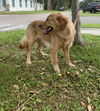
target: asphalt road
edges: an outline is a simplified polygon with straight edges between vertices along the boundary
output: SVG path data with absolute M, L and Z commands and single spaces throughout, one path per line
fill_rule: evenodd
M 13 30 L 18 29 L 26 29 L 27 25 L 33 21 L 36 20 L 45 20 L 46 18 L 50 13 L 48 14 L 38 14 L 24 15 L 0 15 L 0 29 L 1 33 L 3 31 Z M 100 24 L 100 17 L 98 16 L 99 17 L 95 16 L 88 16 L 90 17 L 87 16 L 85 17 L 81 17 L 81 23 L 96 23 Z M 71 15 L 65 12 L 62 12 L 63 15 L 64 13 L 64 15 L 69 17 L 71 20 Z

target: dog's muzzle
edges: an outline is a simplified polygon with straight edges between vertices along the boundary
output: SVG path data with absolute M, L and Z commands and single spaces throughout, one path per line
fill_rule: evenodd
M 47 34 L 53 30 L 53 27 L 52 26 L 48 26 L 44 31 L 44 34 Z

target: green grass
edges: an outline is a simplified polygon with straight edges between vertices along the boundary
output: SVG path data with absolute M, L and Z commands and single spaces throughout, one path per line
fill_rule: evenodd
M 99 93 L 100 85 L 99 71 L 100 65 L 100 36 L 90 35 L 83 34 L 83 38 L 85 42 L 85 43 L 84 47 L 77 46 L 73 46 L 70 54 L 73 61 L 76 66 L 76 68 L 71 68 L 66 65 L 64 60 L 63 55 L 60 51 L 59 56 L 59 62 L 62 76 L 60 76 L 54 72 L 54 71 L 52 67 L 51 62 L 49 57 L 39 56 L 35 48 L 33 48 L 32 53 L 32 59 L 33 65 L 30 67 L 26 67 L 25 62 L 26 58 L 25 51 L 22 51 L 22 53 L 20 56 L 19 53 L 18 44 L 24 33 L 24 30 L 19 30 L 15 31 L 5 32 L 0 32 L 0 111 L 14 111 L 18 109 L 21 105 L 27 101 L 25 105 L 18 111 L 84 111 L 88 110 L 86 108 L 89 104 L 87 101 L 88 96 L 91 100 L 90 103 L 91 107 L 92 105 L 93 111 L 100 111 L 100 104 L 99 97 L 100 91 Z M 79 103 L 83 102 L 86 106 L 84 107 Z M 35 95 L 33 94 L 37 93 L 37 92 L 41 90 L 41 92 Z M 32 97 L 28 102 L 27 100 L 32 96 Z M 48 49 L 43 49 L 48 52 Z
M 17 14 L 19 15 L 22 14 L 20 15 L 25 14 L 36 14 L 40 13 L 38 14 L 43 13 L 49 13 L 60 12 L 56 10 L 44 10 L 42 11 L 11 11 L 13 12 L 5 11 L 0 11 L 0 15 L 16 15 Z M 82 12 L 81 11 L 80 16 L 100 16 L 100 12 L 92 13 L 88 12 L 84 13 Z M 67 11 L 68 11 L 68 10 L 67 9 Z
M 60 12 L 56 10 L 49 10 L 51 11 L 47 10 L 42 10 L 44 11 L 15 11 L 11 12 L 7 11 L 9 12 L 5 11 L 1 11 L 0 14 L 1 15 L 16 15 L 29 14 L 36 14 L 47 13 L 51 13 Z M 88 12 L 84 13 L 82 12 L 81 11 L 80 16 L 100 16 L 100 12 L 92 13 Z M 67 9 L 67 11 L 68 11 L 68 10 Z
M 88 12 L 84 13 L 82 12 L 81 11 L 80 16 L 100 16 L 100 12 L 92 13 Z
M 57 10 L 53 10 L 47 11 L 49 10 L 45 10 L 41 11 L 15 11 L 11 12 L 3 11 L 0 12 L 0 15 L 11 15 L 20 14 L 18 15 L 23 14 L 32 14 L 45 13 L 52 13 L 57 12 Z
M 81 24 L 81 27 L 84 28 L 100 28 L 100 24 L 92 23 L 88 24 Z

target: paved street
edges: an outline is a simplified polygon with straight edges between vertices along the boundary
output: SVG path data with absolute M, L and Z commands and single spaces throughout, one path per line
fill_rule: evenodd
M 29 15 L 0 15 L 0 31 L 3 32 L 1 31 L 6 31 L 18 29 L 26 29 L 27 25 L 33 21 L 36 20 L 45 20 L 46 18 L 49 14 L 33 14 Z M 89 17 L 85 16 L 87 17 L 81 17 L 81 23 L 99 23 L 100 25 L 100 17 L 98 16 L 99 17 L 93 16 Z M 71 15 L 70 14 L 66 12 L 62 12 L 63 15 L 64 13 L 64 15 L 69 17 L 71 20 Z M 86 30 L 85 29 L 81 29 L 84 30 L 81 32 L 86 32 Z
M 27 25 L 31 22 L 35 20 L 42 20 L 46 18 L 48 14 L 34 14 L 32 15 L 0 15 L 0 31 L 6 31 L 10 30 L 21 29 L 22 27 L 22 29 L 27 27 Z

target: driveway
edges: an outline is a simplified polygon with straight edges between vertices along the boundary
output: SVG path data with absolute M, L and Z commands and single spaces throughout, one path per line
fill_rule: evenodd
M 1 33 L 3 31 L 13 30 L 18 29 L 26 29 L 27 25 L 33 21 L 36 20 L 45 20 L 46 18 L 50 13 L 46 14 L 48 13 L 44 14 L 37 14 L 23 15 L 0 15 L 0 29 Z M 91 16 L 87 17 L 88 16 L 85 17 L 81 17 L 81 23 L 99 23 L 100 25 L 100 17 L 93 16 L 89 17 Z M 66 12 L 62 12 L 63 15 L 68 16 L 71 20 L 71 15 L 70 14 Z

